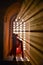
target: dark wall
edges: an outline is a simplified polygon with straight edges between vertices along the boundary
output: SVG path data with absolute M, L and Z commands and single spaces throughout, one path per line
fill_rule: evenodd
M 4 26 L 4 16 L 6 11 L 9 6 L 16 2 L 20 2 L 20 4 L 22 0 L 18 0 L 20 1 L 16 0 L 12 1 L 14 0 L 0 0 L 0 60 L 4 59 L 3 58 L 3 34 L 4 30 L 3 32 Z

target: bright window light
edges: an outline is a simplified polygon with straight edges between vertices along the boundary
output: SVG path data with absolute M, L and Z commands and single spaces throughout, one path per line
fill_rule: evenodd
M 22 22 L 20 22 L 20 40 L 23 40 L 21 39 L 22 37 Z
M 17 33 L 16 34 L 20 33 L 20 38 L 18 39 L 22 40 L 22 33 L 23 35 L 23 40 L 24 38 L 23 45 L 23 50 L 26 50 L 26 44 L 25 40 L 26 40 L 25 28 L 26 26 L 25 27 L 25 22 L 24 22 L 22 27 L 22 22 L 20 22 L 20 28 L 19 26 L 19 22 L 15 22 L 17 23 L 13 22 L 13 33 Z M 20 31 L 20 32 L 17 31 L 21 30 Z M 22 32 L 23 29 L 23 34 Z M 15 29 L 15 27 L 16 27 L 16 28 Z
M 17 19 L 14 20 L 17 21 Z
M 16 32 L 18 35 L 18 21 L 17 23 L 16 27 L 17 25 Z
M 25 43 L 26 38 L 25 40 L 26 37 L 25 32 L 25 21 L 23 24 L 23 31 L 24 31 L 23 35 L 24 33 L 23 37 L 24 35 L 23 39 L 24 37 L 23 46 L 24 50 L 26 50 L 25 45 L 26 41 Z
M 13 22 L 13 33 L 15 33 L 15 22 Z

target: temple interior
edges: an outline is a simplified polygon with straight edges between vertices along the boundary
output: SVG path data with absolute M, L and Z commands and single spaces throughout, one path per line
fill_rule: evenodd
M 5 0 L 7 1 L 4 0 L 2 1 L 0 1 L 0 26 L 2 33 L 0 31 L 0 35 L 1 39 L 0 40 L 2 39 L 2 34 L 3 36 L 3 41 L 0 42 L 2 43 L 0 47 L 2 49 L 3 46 L 3 52 L 1 52 L 3 55 L 3 60 L 8 61 L 23 61 L 23 65 L 43 65 L 43 0 L 13 0 L 15 1 L 11 0 Z

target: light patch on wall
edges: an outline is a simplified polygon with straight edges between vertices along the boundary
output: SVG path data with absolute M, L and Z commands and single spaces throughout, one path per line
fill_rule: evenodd
M 20 22 L 20 40 L 23 40 L 21 39 L 22 37 L 22 22 Z
M 24 35 L 23 36 L 24 40 L 25 40 L 26 40 L 25 29 L 25 21 L 23 24 L 23 29 L 24 33 L 23 31 Z M 23 49 L 26 50 L 25 46 L 26 42 L 24 41 L 23 40 Z
M 13 33 L 15 33 L 15 22 L 13 22 Z
M 24 38 L 23 45 L 23 50 L 26 50 L 26 45 L 25 47 L 26 41 L 25 43 L 26 38 L 25 29 L 25 21 L 22 26 L 22 22 L 20 22 L 20 27 L 18 22 L 13 22 L 13 33 L 17 34 L 20 33 L 19 37 L 20 35 L 20 38 L 18 39 L 22 40 L 22 35 L 23 33 L 23 40 Z M 24 32 L 22 32 L 22 31 L 23 31 Z
M 18 25 L 18 21 L 17 24 L 16 32 L 18 35 L 18 27 L 19 29 Z

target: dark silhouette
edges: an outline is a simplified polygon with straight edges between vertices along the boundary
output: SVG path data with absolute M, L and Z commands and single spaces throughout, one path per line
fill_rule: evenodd
M 19 38 L 18 40 L 18 35 L 17 34 L 13 34 L 12 41 L 12 48 L 10 52 L 7 54 L 11 56 L 13 55 L 14 56 L 14 60 L 16 60 L 16 56 L 17 54 L 21 54 L 24 59 L 23 48 L 23 43 Z

